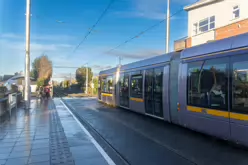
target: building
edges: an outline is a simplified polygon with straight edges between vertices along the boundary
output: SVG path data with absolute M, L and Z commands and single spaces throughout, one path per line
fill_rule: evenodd
M 199 1 L 191 5 L 184 8 L 188 13 L 188 37 L 185 39 L 175 41 L 174 47 L 177 52 L 185 48 L 186 48 L 202 44 L 209 42 L 226 38 L 241 34 L 248 32 L 248 9 L 247 11 L 248 4 L 248 0 L 199 0 Z

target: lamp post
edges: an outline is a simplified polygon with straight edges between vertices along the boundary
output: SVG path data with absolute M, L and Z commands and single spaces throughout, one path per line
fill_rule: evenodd
M 85 94 L 88 94 L 88 63 L 86 63 L 86 85 Z
M 26 0 L 26 46 L 25 53 L 26 51 L 25 62 L 25 88 L 24 97 L 25 105 L 25 109 L 29 109 L 30 105 L 30 12 L 31 0 Z
M 166 23 L 167 21 L 166 26 L 166 53 L 169 53 L 169 47 L 170 33 L 170 0 L 167 0 L 167 17 L 166 21 L 167 19 Z

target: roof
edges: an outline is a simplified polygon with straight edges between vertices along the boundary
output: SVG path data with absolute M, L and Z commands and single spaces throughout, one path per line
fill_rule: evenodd
M 99 75 L 107 74 L 114 73 L 116 72 L 117 68 L 118 67 L 114 67 L 114 68 L 109 69 L 101 71 L 100 71 Z
M 198 1 L 197 2 L 192 4 L 185 7 L 184 6 L 184 10 L 188 11 L 199 7 L 204 6 L 209 4 L 214 3 L 220 0 L 200 0 Z
M 171 59 L 172 59 L 174 55 L 179 55 L 179 53 L 177 52 L 174 52 L 170 53 L 161 55 L 146 59 L 135 62 L 128 64 L 122 65 L 120 69 L 121 71 L 133 69 L 143 67 L 152 65 L 156 64 L 165 63 L 171 61 Z M 107 70 L 102 71 L 99 73 L 100 75 L 105 74 L 109 74 L 113 73 L 117 71 L 117 67 L 114 67 L 116 68 L 112 68 Z
M 177 53 L 175 52 L 171 52 L 173 53 L 165 54 L 161 55 L 150 58 L 135 62 L 121 66 L 121 71 L 124 70 L 132 69 L 142 67 L 151 65 L 156 64 L 168 62 L 170 61 L 172 56 Z
M 236 49 L 244 47 L 248 47 L 248 33 L 246 33 L 244 34 L 228 38 L 221 40 L 216 41 L 205 44 L 204 44 L 197 46 L 196 46 L 183 50 L 181 54 L 181 58 L 187 58 L 194 57 L 202 55 L 204 55 L 212 53 L 216 53 L 224 51 L 227 51 L 231 49 Z
M 13 75 L 4 75 L 2 79 L 2 81 L 6 81 L 11 78 L 15 76 Z

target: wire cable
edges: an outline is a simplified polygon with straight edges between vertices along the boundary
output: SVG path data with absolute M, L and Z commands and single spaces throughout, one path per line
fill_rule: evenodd
M 105 15 L 111 6 L 114 2 L 116 0 L 111 0 L 106 8 L 100 16 L 96 22 L 90 29 L 81 42 L 77 45 L 73 51 L 73 54 L 80 46 L 80 44 L 81 46 L 84 42 L 92 32 L 93 30 Z
M 159 25 L 167 20 L 167 18 L 165 19 L 164 19 L 149 27 L 143 31 L 140 32 L 136 35 L 123 42 L 117 46 L 113 48 L 106 52 L 107 53 L 108 53 L 122 46 L 123 45 L 127 44 L 128 43 L 137 38 L 138 38 L 143 35 L 147 32 L 156 27 L 159 26 Z M 178 14 L 184 10 L 185 9 L 182 9 L 173 14 L 169 17 L 170 18 Z
M 106 52 L 107 53 L 111 52 L 111 51 L 115 50 L 123 45 L 127 44 L 128 43 L 137 38 L 138 38 L 143 35 L 147 32 L 154 28 L 158 26 L 162 23 L 166 21 L 167 19 L 172 17 L 178 14 L 183 11 L 184 11 L 184 8 L 183 8 L 179 10 L 178 11 L 171 15 L 169 16 L 171 17 L 167 17 L 164 19 L 149 27 L 143 31 L 140 32 L 136 35 L 123 42 L 115 47 Z M 200 0 L 195 0 L 197 1 L 193 3 L 195 3 L 199 1 Z

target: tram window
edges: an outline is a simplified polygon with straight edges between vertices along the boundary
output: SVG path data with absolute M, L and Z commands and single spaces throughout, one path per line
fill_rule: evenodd
M 138 74 L 140 75 L 133 75 L 131 78 L 131 96 L 137 98 L 142 98 L 143 81 L 142 82 L 143 78 L 142 74 Z
M 106 78 L 107 77 L 101 79 L 101 90 L 102 92 L 106 92 Z
M 162 93 L 162 89 L 163 85 L 162 82 L 163 84 L 163 68 L 158 68 L 154 69 L 154 80 L 155 78 L 154 87 L 155 89 L 153 90 L 157 93 Z
M 237 62 L 233 63 L 232 80 L 232 109 L 231 111 L 244 113 L 248 114 L 248 61 L 240 61 L 242 62 Z
M 120 97 L 122 97 L 121 101 L 122 101 L 129 97 L 129 74 L 127 73 L 123 74 L 121 74 L 120 77 Z M 122 103 L 123 105 L 123 102 Z
M 190 63 L 188 65 L 188 83 L 187 81 L 188 102 L 189 105 L 201 105 L 201 98 L 200 81 L 200 76 L 201 70 L 203 63 L 202 61 L 198 62 Z
M 107 83 L 107 89 L 106 93 L 112 93 L 113 91 L 113 77 L 112 76 L 108 76 L 106 80 L 107 80 L 106 85 Z
M 228 59 L 224 58 L 220 58 L 222 59 L 207 60 L 203 62 L 198 62 L 198 66 L 194 64 L 192 64 L 196 66 L 192 67 L 189 64 L 188 90 L 188 104 L 203 107 L 212 108 L 216 109 L 227 110 L 228 96 L 227 98 L 228 76 Z
M 120 82 L 119 80 L 120 86 L 120 95 L 122 95 L 122 90 L 124 89 L 122 89 L 124 85 L 124 74 L 120 74 Z
M 113 77 L 111 76 L 107 76 L 109 77 L 102 78 L 101 81 L 101 91 L 104 93 L 112 93 L 113 91 Z

